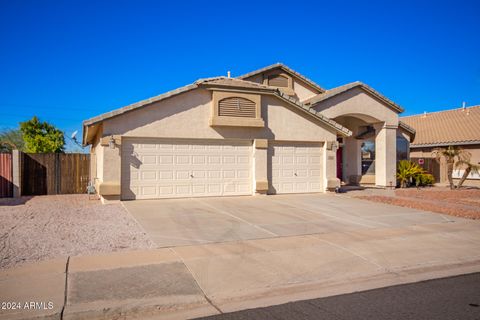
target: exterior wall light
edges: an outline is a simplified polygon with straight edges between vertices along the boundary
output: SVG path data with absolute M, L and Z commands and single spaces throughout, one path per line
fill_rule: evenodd
M 110 149 L 115 149 L 115 140 L 112 134 L 111 136 L 108 143 Z
M 333 152 L 336 152 L 339 146 L 337 141 L 334 141 L 332 144 L 332 148 L 331 148 Z

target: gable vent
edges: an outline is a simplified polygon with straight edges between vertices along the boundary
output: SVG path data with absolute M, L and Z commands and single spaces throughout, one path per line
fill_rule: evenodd
M 280 75 L 273 75 L 268 78 L 268 85 L 278 87 L 288 87 L 288 78 L 284 76 Z
M 219 101 L 219 116 L 245 117 L 254 118 L 256 117 L 256 104 L 252 101 L 244 98 L 238 97 L 229 97 L 231 98 L 226 98 Z

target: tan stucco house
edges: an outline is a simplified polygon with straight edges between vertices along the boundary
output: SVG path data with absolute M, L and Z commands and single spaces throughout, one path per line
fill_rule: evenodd
M 412 161 L 420 162 L 421 166 L 434 175 L 436 182 L 443 183 L 448 183 L 447 172 L 447 167 L 444 159 L 438 163 L 435 159 L 435 150 L 443 149 L 452 146 L 463 149 L 469 152 L 471 156 L 470 162 L 474 164 L 480 164 L 480 106 L 469 106 L 455 109 L 409 116 L 400 118 L 402 121 L 415 129 L 416 133 L 414 139 L 410 145 L 410 154 Z M 480 175 L 472 171 L 463 185 L 468 186 L 475 186 L 480 187 Z M 453 173 L 455 184 L 461 178 L 464 172 L 464 168 L 456 168 Z
M 189 85 L 84 121 L 83 126 L 83 143 L 91 146 L 91 175 L 97 190 L 103 200 L 116 200 L 188 197 L 321 192 L 337 187 L 341 183 L 365 183 L 385 187 L 394 186 L 397 155 L 397 141 L 406 142 L 408 157 L 408 142 L 413 136 L 415 130 L 399 122 L 398 115 L 403 109 L 365 84 L 357 82 L 329 90 L 324 89 L 311 80 L 282 64 L 275 64 L 235 78 L 219 77 L 201 79 Z

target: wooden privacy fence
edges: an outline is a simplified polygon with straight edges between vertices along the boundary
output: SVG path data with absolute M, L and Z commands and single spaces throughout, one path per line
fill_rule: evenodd
M 12 153 L 0 153 L 0 197 L 13 197 L 13 181 L 12 160 Z
M 41 195 L 62 194 L 85 193 L 89 180 L 89 164 L 90 158 L 88 154 L 65 154 L 59 153 L 37 154 L 30 154 L 24 153 L 22 157 L 21 173 L 22 179 L 22 195 Z

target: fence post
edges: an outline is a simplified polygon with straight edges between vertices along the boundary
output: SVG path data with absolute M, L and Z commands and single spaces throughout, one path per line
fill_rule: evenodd
M 60 158 L 60 153 L 55 153 L 55 194 L 60 194 L 60 182 L 61 176 L 60 171 L 61 173 L 60 165 L 61 167 Z
M 17 198 L 21 196 L 21 192 L 22 172 L 22 154 L 23 153 L 18 150 L 12 150 L 12 164 L 13 196 L 15 198 Z

